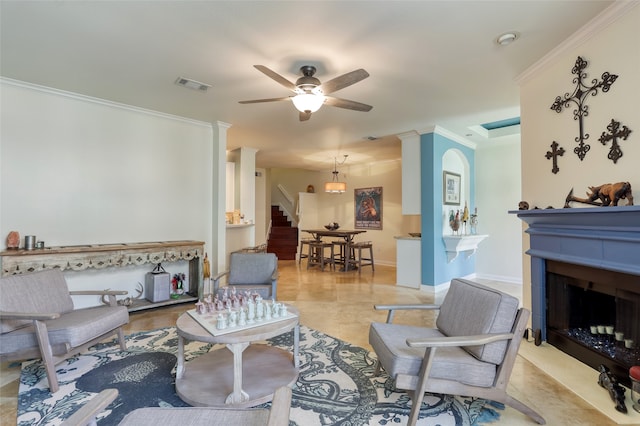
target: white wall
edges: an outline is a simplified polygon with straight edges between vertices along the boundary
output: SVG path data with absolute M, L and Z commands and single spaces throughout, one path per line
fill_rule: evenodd
M 476 275 L 481 278 L 517 283 L 522 284 L 522 261 L 521 257 L 522 235 L 521 222 L 516 216 L 507 214 L 508 210 L 517 210 L 521 195 L 520 136 L 516 135 L 481 143 L 476 150 L 476 204 L 478 208 L 478 234 L 489 234 L 488 238 L 481 243 L 476 254 Z
M 211 250 L 212 220 L 212 165 L 213 149 L 211 124 L 192 121 L 62 92 L 2 80 L 0 160 L 0 235 L 5 236 L 11 231 L 18 231 L 22 237 L 28 234 L 35 235 L 48 246 L 151 241 L 190 240 L 206 241 L 205 250 Z M 137 282 L 144 282 L 144 272 L 153 270 L 153 264 L 138 268 L 108 268 L 100 272 L 66 273 L 71 289 L 87 288 L 89 280 L 92 289 L 110 288 L 134 291 Z M 185 262 L 164 266 L 168 270 L 188 269 Z
M 521 85 L 523 142 L 522 159 L 524 197 L 531 205 L 563 207 L 565 199 L 572 187 L 576 196 L 584 196 L 589 187 L 609 182 L 631 181 L 636 198 L 640 195 L 640 117 L 637 106 L 640 95 L 640 50 L 637 45 L 640 38 L 640 5 L 599 33 L 578 46 L 565 51 Z M 601 80 L 602 73 L 609 72 L 619 76 L 606 94 L 599 90 L 597 95 L 587 97 L 585 103 L 589 108 L 589 115 L 584 118 L 585 132 L 591 134 L 587 142 L 592 147 L 582 162 L 572 150 L 578 145 L 573 141 L 579 135 L 578 122 L 573 119 L 573 105 L 559 113 L 550 109 L 555 97 L 574 90 L 572 69 L 578 56 L 588 61 L 583 82 L 590 86 L 593 79 Z M 631 128 L 632 132 L 628 139 L 620 142 L 624 156 L 615 164 L 607 158 L 611 142 L 604 146 L 597 139 L 605 131 L 612 118 Z M 556 174 L 551 173 L 552 163 L 544 157 L 554 140 L 567 151 L 558 161 L 560 171 Z
M 635 200 L 640 200 L 640 116 L 637 105 L 640 98 L 640 50 L 637 45 L 640 38 L 640 3 L 617 2 L 588 26 L 579 31 L 565 43 L 521 76 L 522 160 L 522 196 L 532 206 L 561 208 L 570 189 L 574 188 L 575 195 L 583 196 L 590 186 L 619 181 L 631 181 Z M 578 56 L 588 61 L 584 82 L 590 86 L 593 79 L 601 79 L 602 73 L 609 72 L 619 76 L 608 92 L 587 97 L 585 104 L 589 106 L 589 115 L 584 119 L 585 131 L 590 134 L 589 142 L 591 149 L 582 162 L 573 152 L 575 145 L 574 139 L 579 135 L 578 122 L 573 119 L 572 107 L 558 114 L 550 109 L 555 97 L 574 90 L 572 69 Z M 607 158 L 610 145 L 604 146 L 597 140 L 612 118 L 631 128 L 632 132 L 628 139 L 620 142 L 624 156 L 615 164 Z M 557 141 L 567 151 L 558 163 L 560 170 L 556 175 L 551 172 L 552 163 L 544 157 L 553 141 Z M 530 257 L 524 255 L 524 286 L 530 284 Z M 522 250 L 528 250 L 529 243 L 525 236 Z M 525 306 L 530 306 L 527 290 L 525 293 Z

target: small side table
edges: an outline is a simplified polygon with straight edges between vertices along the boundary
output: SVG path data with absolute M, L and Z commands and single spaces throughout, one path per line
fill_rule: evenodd
M 255 406 L 270 401 L 277 387 L 292 385 L 298 378 L 299 354 L 299 316 L 296 308 L 287 304 L 287 310 L 297 316 L 273 323 L 216 336 L 212 335 L 187 313 L 182 314 L 177 320 L 178 346 L 178 357 L 176 379 L 176 392 L 181 399 L 193 406 L 225 407 L 230 406 L 242 408 Z M 192 341 L 227 345 L 185 363 L 184 358 L 184 339 Z M 293 330 L 294 338 L 294 353 L 264 344 L 251 344 L 280 335 Z

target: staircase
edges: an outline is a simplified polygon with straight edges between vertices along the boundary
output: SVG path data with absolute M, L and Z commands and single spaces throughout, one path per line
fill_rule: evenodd
M 279 260 L 296 260 L 298 238 L 298 227 L 291 227 L 291 222 L 287 219 L 286 215 L 280 210 L 278 206 L 271 206 L 271 219 L 272 223 L 270 232 L 267 243 L 267 252 L 276 254 Z

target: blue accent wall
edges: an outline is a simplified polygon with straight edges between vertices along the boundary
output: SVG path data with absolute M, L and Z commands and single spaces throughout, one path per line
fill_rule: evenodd
M 422 236 L 421 240 L 422 258 L 422 285 L 434 286 L 447 282 L 454 278 L 466 276 L 475 272 L 475 255 L 466 260 L 464 255 L 459 256 L 448 264 L 442 236 L 450 231 L 449 227 L 443 231 L 442 210 L 443 167 L 442 162 L 445 152 L 453 148 L 464 156 L 469 168 L 469 175 L 461 178 L 469 180 L 469 186 L 468 208 L 471 213 L 475 206 L 475 151 L 446 137 L 436 133 L 429 133 L 420 135 L 421 169 L 421 186 L 422 190 L 421 199 L 421 228 Z M 464 199 L 459 209 L 464 209 Z

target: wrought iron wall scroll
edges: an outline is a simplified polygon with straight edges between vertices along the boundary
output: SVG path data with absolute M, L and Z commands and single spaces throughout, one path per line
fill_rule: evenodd
M 606 127 L 610 134 L 603 132 L 599 139 L 600 142 L 605 146 L 610 139 L 612 143 L 608 156 L 608 158 L 616 164 L 618 159 L 622 157 L 623 155 L 622 151 L 618 143 L 618 138 L 619 138 L 625 141 L 631 132 L 631 130 L 625 125 L 620 128 L 621 123 L 612 119 L 610 124 Z
M 584 142 L 589 139 L 589 134 L 584 131 L 584 117 L 588 116 L 589 112 L 589 108 L 584 102 L 589 95 L 596 96 L 599 89 L 603 92 L 608 92 L 611 86 L 616 80 L 618 76 L 607 72 L 603 73 L 600 81 L 594 78 L 591 82 L 592 86 L 588 86 L 582 81 L 587 78 L 584 70 L 587 66 L 587 62 L 579 55 L 571 72 L 577 76 L 573 78 L 573 82 L 576 86 L 572 93 L 565 93 L 563 97 L 558 95 L 550 108 L 558 113 L 562 112 L 563 108 L 569 108 L 572 104 L 576 106 L 573 112 L 573 118 L 579 122 L 579 135 L 574 139 L 579 145 L 574 148 L 574 152 L 582 161 L 590 149 L 590 145 Z M 554 156 L 554 162 L 558 157 Z
M 557 174 L 559 170 L 559 168 L 557 164 L 557 157 L 561 155 L 562 157 L 565 152 L 564 148 L 560 147 L 558 150 L 559 145 L 555 140 L 551 145 L 551 151 L 547 151 L 545 155 L 546 158 L 549 159 L 553 158 L 553 164 L 552 173 Z

